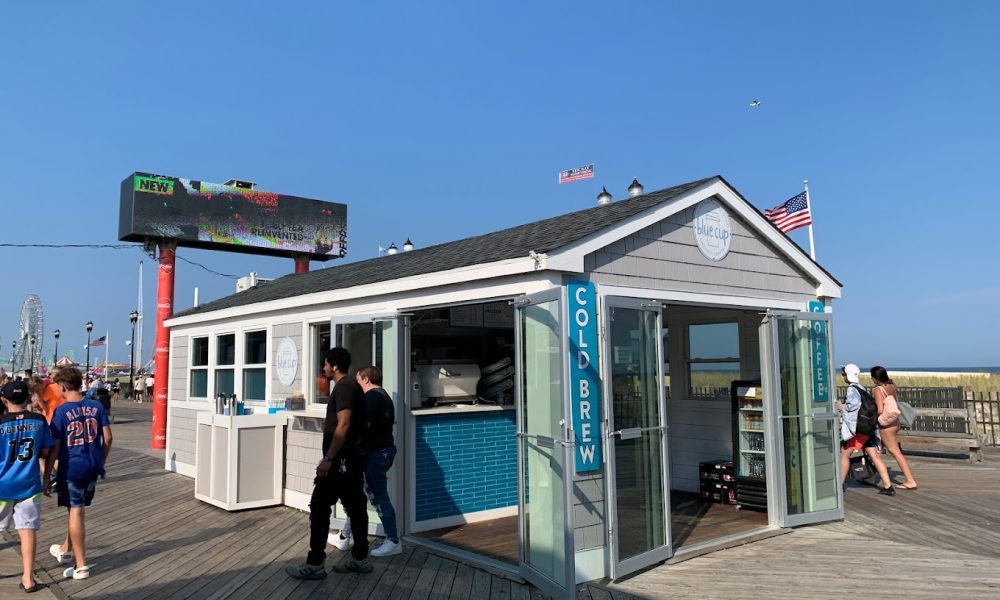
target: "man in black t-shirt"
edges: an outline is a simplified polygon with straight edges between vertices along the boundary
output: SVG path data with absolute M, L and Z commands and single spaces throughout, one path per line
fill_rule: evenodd
M 341 573 L 347 572 L 368 573 L 373 570 L 368 556 L 367 532 L 368 528 L 367 499 L 364 492 L 363 470 L 366 452 L 367 406 L 363 391 L 354 379 L 348 376 L 351 360 L 350 354 L 345 348 L 337 347 L 329 350 L 324 357 L 324 371 L 335 384 L 328 403 L 322 443 L 323 455 L 316 468 L 316 477 L 310 504 L 310 549 L 305 563 L 300 565 L 288 565 L 286 574 L 298 579 L 319 579 L 325 577 L 326 545 L 330 526 L 331 508 L 338 500 L 343 504 L 353 531 L 364 532 L 355 542 L 350 559 L 342 564 L 334 565 L 334 570 Z

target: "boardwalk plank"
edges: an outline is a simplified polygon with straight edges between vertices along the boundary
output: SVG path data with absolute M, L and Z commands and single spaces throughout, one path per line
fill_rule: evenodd
M 511 582 L 511 596 L 512 600 L 530 600 L 530 586 L 528 585 L 515 582 Z
M 465 564 L 457 563 L 456 572 L 454 577 L 450 596 L 450 600 L 463 600 L 471 597 L 472 587 L 475 569 Z
M 510 600 L 511 593 L 510 586 L 510 580 L 496 575 L 491 576 L 490 600 Z
M 427 600 L 430 595 L 432 587 L 437 576 L 442 563 L 442 558 L 429 554 L 414 583 L 412 591 L 408 598 L 411 600 Z
M 447 559 L 441 559 L 440 565 L 429 595 L 430 600 L 447 600 L 451 591 L 457 568 L 457 562 Z
M 414 556 L 408 561 L 401 574 L 396 584 L 388 596 L 389 600 L 407 600 L 408 597 L 429 555 L 422 549 L 418 548 L 414 550 Z
M 472 598 L 485 599 L 489 597 L 492 577 L 490 574 L 476 569 L 473 576 L 471 595 Z

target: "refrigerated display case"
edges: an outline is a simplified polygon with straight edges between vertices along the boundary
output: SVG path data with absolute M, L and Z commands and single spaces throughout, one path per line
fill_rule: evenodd
M 762 388 L 760 380 L 741 380 L 731 382 L 731 394 L 733 405 L 733 440 L 736 498 L 737 508 L 748 507 L 767 509 L 766 464 L 767 447 L 765 441 L 764 412 Z

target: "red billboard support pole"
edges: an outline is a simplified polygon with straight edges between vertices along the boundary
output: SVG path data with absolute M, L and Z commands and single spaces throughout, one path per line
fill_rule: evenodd
M 156 322 L 152 428 L 151 449 L 165 449 L 166 445 L 167 404 L 169 372 L 169 330 L 164 324 L 165 320 L 171 317 L 173 312 L 176 250 L 176 242 L 165 240 L 158 240 L 159 257 Z
M 309 272 L 310 268 L 310 257 L 305 254 L 293 254 L 295 265 L 294 273 L 304 273 Z

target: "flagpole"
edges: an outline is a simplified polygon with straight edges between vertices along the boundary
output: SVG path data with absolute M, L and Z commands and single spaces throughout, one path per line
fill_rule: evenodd
M 108 373 L 109 353 L 111 344 L 110 343 L 110 335 L 109 330 L 106 330 L 106 335 L 105 339 L 106 343 L 105 345 L 106 351 L 106 357 L 105 362 L 104 373 L 105 383 L 107 383 Z
M 813 261 L 816 261 L 813 228 L 812 222 L 813 218 L 808 184 L 808 180 L 804 180 L 804 187 L 807 207 L 810 212 L 810 223 L 808 226 L 810 252 L 810 256 Z

